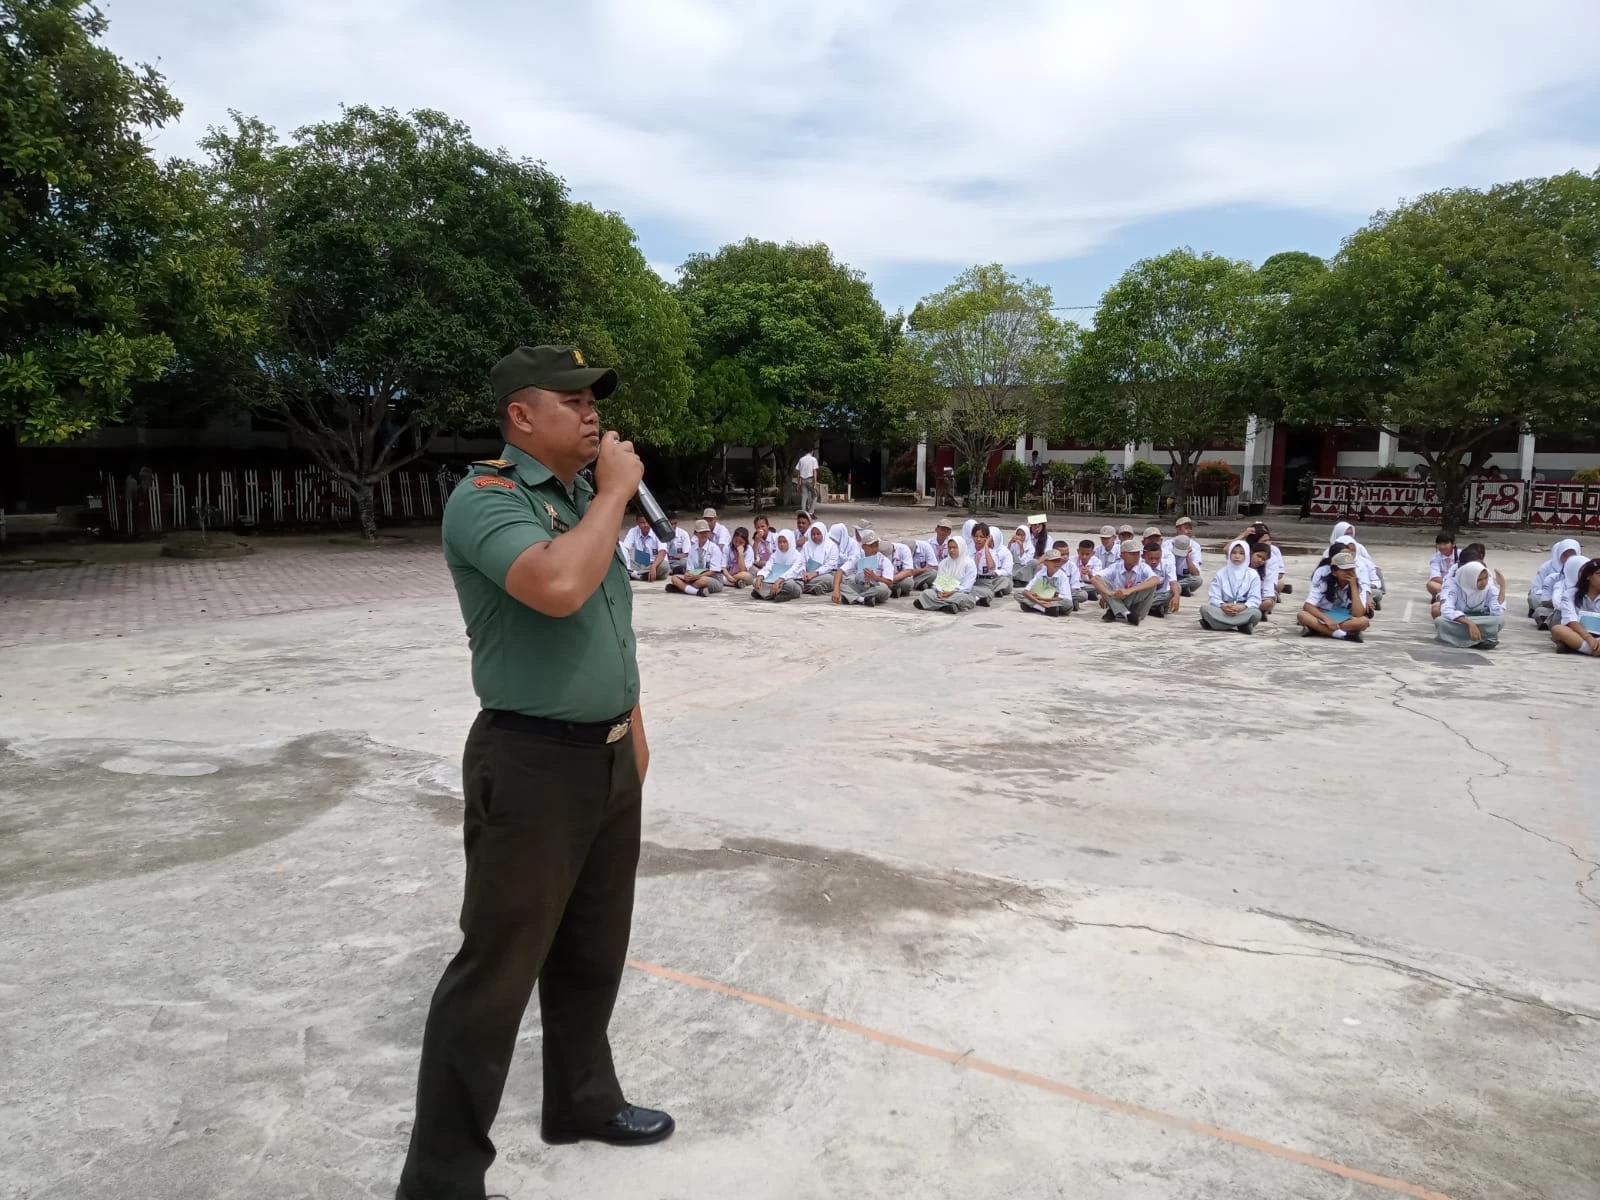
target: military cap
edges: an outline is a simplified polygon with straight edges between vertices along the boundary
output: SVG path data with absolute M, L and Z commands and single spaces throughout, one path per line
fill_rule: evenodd
M 554 392 L 569 393 L 592 387 L 595 399 L 605 399 L 616 390 L 620 379 L 614 369 L 588 366 L 579 348 L 568 345 L 520 346 L 504 357 L 491 368 L 490 377 L 496 403 L 524 388 L 535 387 Z

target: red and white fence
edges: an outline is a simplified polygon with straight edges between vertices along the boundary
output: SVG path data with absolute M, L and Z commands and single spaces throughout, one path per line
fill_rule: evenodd
M 109 532 L 128 535 L 197 527 L 203 515 L 207 524 L 219 528 L 236 528 L 341 526 L 357 520 L 355 500 L 330 474 L 316 466 L 289 470 L 244 468 L 189 472 L 142 472 L 119 481 L 109 474 L 102 475 L 104 511 Z M 436 519 L 463 472 L 444 466 L 437 471 L 397 470 L 374 486 L 374 509 L 379 521 Z
M 1475 525 L 1529 525 L 1537 528 L 1600 529 L 1600 484 L 1560 483 L 1496 480 L 1475 480 L 1469 486 L 1468 523 Z M 1310 512 L 1313 516 L 1356 519 L 1368 523 L 1402 522 L 1432 524 L 1441 518 L 1441 506 L 1433 485 L 1427 481 L 1315 478 Z

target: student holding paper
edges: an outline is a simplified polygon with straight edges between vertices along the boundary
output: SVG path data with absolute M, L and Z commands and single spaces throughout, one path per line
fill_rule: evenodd
M 801 584 L 803 592 L 808 595 L 828 596 L 832 593 L 835 573 L 838 568 L 837 548 L 820 523 L 814 523 L 809 526 L 808 532 L 800 547 L 802 562 Z
M 916 559 L 917 574 L 912 582 L 914 590 L 923 590 L 931 585 L 936 574 L 952 529 L 949 521 L 941 520 L 936 524 L 932 538 L 917 542 L 914 548 Z
M 880 552 L 880 542 L 877 534 L 868 528 L 860 532 L 861 551 L 851 566 L 841 571 L 837 577 L 832 596 L 833 603 L 869 606 L 884 604 L 890 599 L 893 570 L 891 560 Z
M 926 611 L 940 611 L 952 613 L 963 613 L 974 610 L 976 603 L 971 592 L 977 576 L 977 566 L 971 555 L 966 552 L 963 538 L 951 535 L 946 542 L 946 555 L 940 562 L 933 580 L 928 588 L 918 593 L 913 601 L 916 606 Z
M 652 530 L 648 517 L 641 513 L 637 515 L 636 526 L 622 539 L 621 549 L 631 580 L 655 582 L 664 577 L 666 566 L 666 552 L 659 539 Z
M 783 530 L 775 535 L 776 548 L 756 577 L 751 590 L 751 599 L 779 602 L 795 599 L 803 593 L 800 577 L 803 565 L 800 553 L 794 548 L 796 535 L 793 531 Z
M 1072 575 L 1068 562 L 1060 549 L 1052 547 L 1047 549 L 1027 586 L 1015 594 L 1019 604 L 1024 612 L 1033 612 L 1055 617 L 1069 615 L 1075 607 L 1072 597 Z
M 1557 618 L 1551 625 L 1552 639 L 1560 650 L 1600 658 L 1600 559 L 1583 560 L 1575 557 L 1567 560 L 1563 570 L 1565 586 L 1560 589 L 1562 603 Z
M 1009 565 L 1002 551 L 996 549 L 989 526 L 985 523 L 975 522 L 972 530 L 973 544 L 972 556 L 976 566 L 977 577 L 972 591 L 976 603 L 987 608 L 994 598 L 1008 594 L 1012 588 Z
M 695 540 L 690 549 L 687 562 L 682 572 L 673 576 L 666 584 L 665 591 L 693 596 L 717 595 L 726 587 L 722 577 L 725 561 L 722 549 L 713 538 L 710 523 L 702 519 L 695 523 Z

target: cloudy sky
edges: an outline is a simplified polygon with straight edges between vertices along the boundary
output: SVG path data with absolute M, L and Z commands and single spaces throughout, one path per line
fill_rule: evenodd
M 1257 261 L 1280 248 L 1328 253 L 1374 210 L 1421 191 L 1600 165 L 1600 4 L 1592 0 L 1350 0 L 1314 5 L 1281 0 L 546 0 L 101 0 L 118 53 L 157 64 L 187 108 L 182 123 L 160 134 L 158 149 L 180 154 L 233 107 L 286 131 L 335 113 L 340 102 L 441 109 L 470 125 L 480 141 L 547 162 L 578 196 L 626 215 L 650 261 L 666 273 L 687 254 L 745 236 L 828 242 L 840 257 L 868 272 L 887 307 L 908 306 L 974 261 L 1000 261 L 1053 287 L 1058 305 L 1091 304 L 1132 260 L 1184 244 Z

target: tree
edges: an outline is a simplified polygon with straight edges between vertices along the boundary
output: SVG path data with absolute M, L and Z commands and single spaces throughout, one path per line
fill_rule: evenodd
M 1272 323 L 1268 351 L 1288 420 L 1360 423 L 1389 431 L 1422 457 L 1439 492 L 1445 528 L 1454 532 L 1466 521 L 1469 477 L 1487 462 L 1491 438 L 1515 430 L 1572 432 L 1600 421 L 1600 175 L 1569 174 L 1490 188 L 1437 192 L 1376 218 L 1346 241 L 1327 274 L 1294 294 Z
M 561 307 L 576 268 L 562 250 L 569 207 L 562 182 L 542 166 L 476 146 L 464 126 L 430 110 L 409 115 L 359 106 L 346 109 L 340 119 L 300 129 L 290 145 L 279 145 L 263 125 L 237 118 L 234 132 L 214 131 L 207 141 L 211 180 L 243 253 L 271 288 L 267 322 L 255 359 L 260 400 L 355 501 L 365 535 L 376 536 L 372 489 L 386 474 L 421 456 L 437 429 L 487 427 L 494 420 L 485 378 L 487 365 L 521 341 L 555 340 L 564 323 Z M 601 327 L 605 310 L 593 296 L 566 315 L 584 333 Z M 603 231 L 580 231 L 590 244 L 603 240 Z M 604 279 L 604 267 L 591 267 L 590 282 Z
M 1326 273 L 1328 265 L 1322 258 L 1304 251 L 1286 251 L 1269 256 L 1256 271 L 1259 290 L 1266 295 L 1288 295 L 1298 290 L 1306 283 Z
M 616 368 L 621 381 L 616 393 L 601 405 L 602 420 L 635 440 L 665 448 L 692 436 L 688 430 L 691 377 L 686 360 L 690 335 L 688 320 L 674 292 L 654 273 L 635 244 L 635 234 L 620 215 L 579 203 L 571 206 L 564 229 L 563 247 L 572 265 L 562 316 L 565 338 L 580 347 L 592 361 Z
M 1260 396 L 1254 354 L 1263 305 L 1255 272 L 1248 264 L 1183 248 L 1135 263 L 1103 297 L 1093 329 L 1086 333 L 1073 363 L 1063 416 L 1072 433 L 1107 445 L 1148 441 L 1165 445 L 1174 470 L 1179 511 L 1185 509 L 1198 456 L 1220 438 L 1235 437 Z
M 1047 427 L 1058 402 L 1065 368 L 1078 332 L 1076 326 L 1053 317 L 1050 288 L 1014 276 L 998 263 L 971 267 L 943 290 L 926 297 L 913 309 L 895 364 L 895 379 L 891 392 L 906 409 L 922 413 L 931 438 L 955 447 L 959 463 L 968 466 L 973 490 L 979 489 L 990 456 L 1023 435 Z
M 137 385 L 162 378 L 177 358 L 176 341 L 198 331 L 220 340 L 247 341 L 253 334 L 256 300 L 231 249 L 211 236 L 206 195 L 182 165 L 164 169 L 154 161 L 143 135 L 177 117 L 181 107 L 150 66 L 129 67 L 98 42 L 108 26 L 100 12 L 82 0 L 3 0 L 0 4 L 0 273 L 0 428 L 13 427 L 25 441 L 52 441 L 70 437 L 122 416 Z
M 781 488 L 787 484 L 789 461 L 823 429 L 851 432 L 860 429 L 882 402 L 891 346 L 888 321 L 863 274 L 835 261 L 827 245 L 785 245 L 749 239 L 722 247 L 715 255 L 692 255 L 683 266 L 677 288 L 692 330 L 695 395 L 690 402 L 694 429 L 685 436 L 691 442 L 753 445 L 759 454 L 777 446 L 784 457 L 776 474 Z M 702 395 L 704 388 L 722 389 L 731 377 L 712 375 L 712 366 L 720 359 L 732 359 L 747 382 L 759 417 L 741 395 L 737 430 L 719 415 L 726 407 L 720 391 Z

